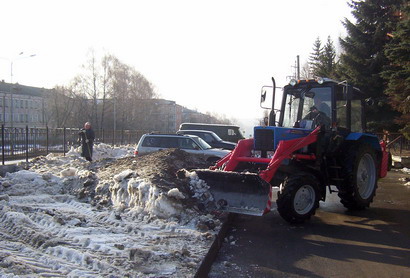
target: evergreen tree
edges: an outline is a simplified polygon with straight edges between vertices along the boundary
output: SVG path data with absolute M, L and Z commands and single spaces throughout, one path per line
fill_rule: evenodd
M 353 23 L 346 18 L 343 23 L 348 33 L 347 37 L 339 39 L 343 52 L 340 58 L 339 76 L 358 87 L 367 94 L 376 99 L 378 104 L 369 109 L 367 114 L 368 126 L 372 131 L 381 131 L 382 128 L 391 128 L 391 122 L 395 115 L 392 111 L 391 107 L 387 103 L 387 99 L 383 93 L 385 88 L 385 83 L 380 74 L 383 68 L 387 63 L 387 59 L 384 53 L 384 49 L 389 40 L 387 34 L 393 31 L 398 21 L 398 17 L 396 12 L 404 0 L 377 0 L 353 1 L 349 5 L 353 9 L 352 13 L 357 23 Z
M 334 72 L 336 64 L 336 50 L 329 35 L 326 44 L 322 47 L 321 42 L 319 38 L 316 39 L 313 46 L 313 51 L 309 58 L 309 63 L 311 72 L 313 76 L 330 77 L 334 77 Z
M 322 52 L 322 43 L 319 37 L 318 36 L 314 43 L 313 47 L 313 51 L 310 55 L 309 57 L 309 61 L 310 69 L 312 74 L 315 75 L 318 70 L 320 63 L 320 59 Z
M 394 109 L 402 113 L 402 114 L 396 121 L 405 127 L 400 131 L 410 140 L 410 17 L 410 6 L 406 5 L 400 13 L 401 20 L 398 25 L 395 32 L 388 35 L 392 38 L 390 42 L 386 47 L 385 52 L 384 52 L 389 62 L 389 64 L 385 66 L 382 76 L 387 80 L 387 88 L 385 92 L 389 97 L 390 103 Z
M 336 63 L 336 50 L 334 46 L 330 36 L 329 35 L 326 43 L 325 46 L 324 46 L 319 59 L 319 65 L 315 74 L 317 76 L 329 77 L 333 77 L 334 75 L 334 71 Z

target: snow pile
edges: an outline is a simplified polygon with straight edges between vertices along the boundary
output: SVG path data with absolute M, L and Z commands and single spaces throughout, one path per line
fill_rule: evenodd
M 176 199 L 185 199 L 185 196 L 177 189 L 179 188 L 174 188 L 172 189 L 167 192 L 167 196 L 172 197 Z
M 110 187 L 112 201 L 114 206 L 123 210 L 129 208 L 136 210 L 139 213 L 145 213 L 152 217 L 166 218 L 175 217 L 180 217 L 184 210 L 179 198 L 175 198 L 173 194 L 169 195 L 165 192 L 161 192 L 158 187 L 157 187 L 146 180 L 139 178 L 133 178 L 129 179 L 126 179 L 120 182 L 116 182 L 113 186 Z
M 213 198 L 209 191 L 209 187 L 204 180 L 199 179 L 198 175 L 194 172 L 190 172 L 186 171 L 186 176 L 190 178 L 190 186 L 191 190 L 196 193 L 191 197 L 198 199 L 203 203 L 213 202 Z
M 407 178 L 402 178 L 399 180 L 403 181 L 405 186 L 409 186 L 410 188 L 410 178 L 406 177 Z M 410 174 L 410 169 L 408 168 L 402 168 L 401 171 L 407 174 Z
M 93 151 L 93 160 L 97 161 L 98 160 L 109 158 L 117 158 L 115 159 L 122 158 L 132 156 L 134 155 L 134 147 L 130 145 L 121 148 L 115 147 L 113 147 L 107 144 L 101 143 L 97 143 L 99 144 L 94 144 Z M 76 147 L 78 148 L 70 147 L 72 148 L 68 151 L 67 156 L 81 157 L 81 147 Z
M 47 156 L 34 159 L 30 169 L 8 174 L 0 180 L 0 277 L 44 277 L 130 277 L 130 272 L 132 277 L 192 277 L 211 244 L 221 224 L 219 220 L 210 215 L 205 214 L 199 209 L 195 198 L 206 199 L 206 185 L 198 180 L 189 184 L 176 178 L 175 174 L 176 168 L 197 165 L 202 168 L 200 159 L 176 150 L 166 151 L 137 158 L 126 156 L 131 152 L 128 148 L 121 150 L 101 144 L 95 147 L 102 158 L 90 163 L 79 156 L 78 150 L 73 149 L 65 156 L 51 154 Z
M 402 168 L 401 170 L 402 172 L 410 174 L 410 169 L 408 168 Z
M 13 195 L 23 195 L 36 194 L 43 193 L 54 194 L 61 190 L 61 180 L 59 177 L 52 174 L 51 173 L 41 174 L 30 171 L 24 170 L 20 171 L 6 174 L 5 178 L 1 179 L 0 185 L 0 190 L 5 189 L 9 190 Z

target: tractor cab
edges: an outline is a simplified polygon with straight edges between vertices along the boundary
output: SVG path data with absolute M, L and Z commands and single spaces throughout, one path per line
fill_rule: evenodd
M 254 149 L 261 152 L 261 156 L 264 157 L 270 152 L 275 151 L 278 144 L 281 140 L 289 140 L 304 137 L 311 133 L 315 128 L 320 127 L 322 132 L 328 134 L 328 140 L 331 132 L 333 137 L 337 134 L 339 141 L 343 138 L 343 140 L 353 133 L 362 134 L 365 129 L 364 109 L 365 99 L 365 95 L 358 89 L 344 82 L 339 82 L 326 78 L 320 78 L 309 80 L 291 80 L 289 84 L 284 87 L 282 96 L 281 109 L 277 110 L 272 109 L 275 104 L 275 85 L 262 87 L 261 103 L 261 107 L 271 109 L 268 126 L 256 126 L 254 129 Z M 268 107 L 265 103 L 268 90 L 272 90 L 272 106 Z M 298 152 L 307 152 L 306 148 Z M 277 114 L 279 114 L 279 121 L 276 121 Z M 315 148 L 315 144 L 311 148 Z
M 279 120 L 278 125 L 282 127 L 314 129 L 317 125 L 324 125 L 326 130 L 334 130 L 339 129 L 345 133 L 352 132 L 362 132 L 365 130 L 364 111 L 364 95 L 360 90 L 349 85 L 345 82 L 339 82 L 325 78 L 319 78 L 315 80 L 293 80 L 284 88 Z

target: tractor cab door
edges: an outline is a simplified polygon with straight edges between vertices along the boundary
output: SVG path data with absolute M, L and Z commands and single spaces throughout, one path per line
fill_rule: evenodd
M 359 90 L 348 85 L 335 86 L 336 121 L 336 125 L 339 132 L 348 134 L 352 132 L 356 132 L 360 133 L 364 132 L 365 128 L 364 113 L 364 96 Z

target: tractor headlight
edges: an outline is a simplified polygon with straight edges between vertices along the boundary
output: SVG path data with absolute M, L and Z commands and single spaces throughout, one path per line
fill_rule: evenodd
M 322 77 L 318 77 L 317 80 L 318 84 L 320 84 L 320 85 L 324 83 L 324 79 Z
M 289 83 L 289 85 L 294 86 L 297 84 L 297 80 L 295 79 L 291 79 Z
M 261 156 L 261 151 L 257 150 L 252 150 L 251 153 L 251 157 L 255 157 L 260 158 Z

